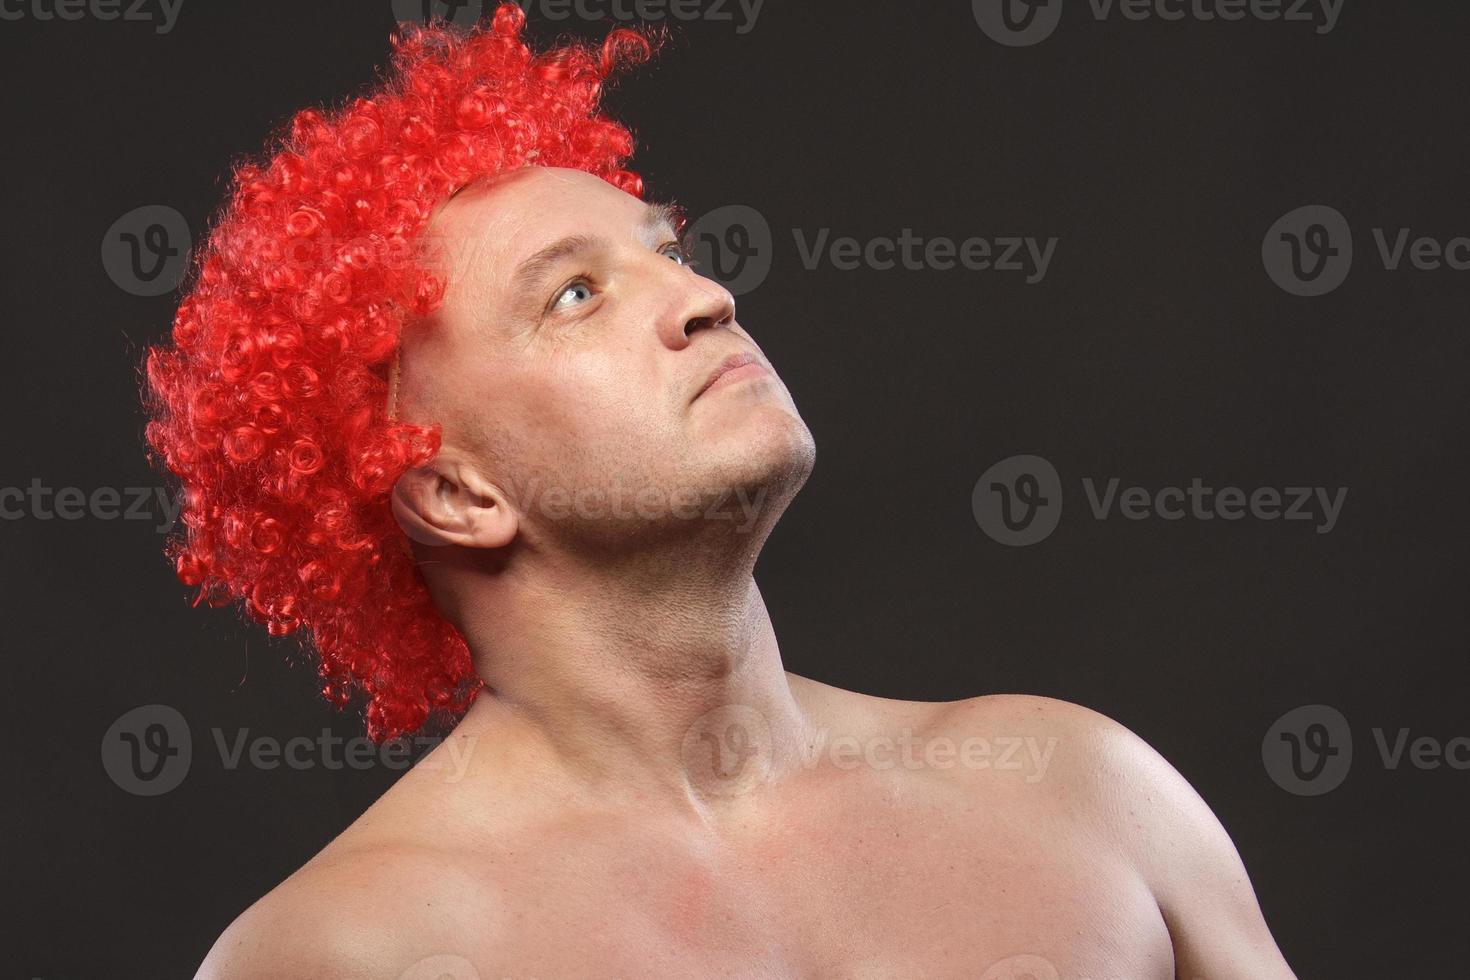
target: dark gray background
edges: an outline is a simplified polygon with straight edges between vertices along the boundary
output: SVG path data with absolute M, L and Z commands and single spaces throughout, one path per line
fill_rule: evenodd
M 641 136 L 636 164 L 656 197 L 680 199 L 694 215 L 729 202 L 755 206 L 775 229 L 774 269 L 741 303 L 741 319 L 777 364 L 818 440 L 817 471 L 772 538 L 757 572 L 791 671 L 897 699 L 948 699 L 1015 690 L 1074 700 L 1111 715 L 1157 747 L 1208 800 L 1237 843 L 1282 950 L 1303 977 L 1464 976 L 1469 772 L 1382 763 L 1371 730 L 1447 739 L 1467 735 L 1466 272 L 1382 269 L 1369 229 L 1406 227 L 1444 239 L 1469 233 L 1465 52 L 1470 6 L 1349 1 L 1331 34 L 1297 23 L 1094 20 L 1085 4 L 1069 4 L 1054 36 L 1031 48 L 1004 48 L 979 31 L 968 3 L 769 3 L 749 34 L 717 21 L 688 23 L 655 65 L 623 83 L 608 102 Z M 315 853 L 394 779 L 395 771 L 225 769 L 209 732 L 357 736 L 362 725 L 316 698 L 310 667 L 230 611 L 191 610 L 150 521 L 0 521 L 0 603 L 12 706 L 3 973 L 17 977 L 187 976 L 231 918 Z M 301 106 L 348 95 L 385 60 L 393 11 L 383 2 L 185 2 L 172 32 L 130 22 L 0 21 L 6 96 L 0 106 L 5 263 L 0 486 L 159 485 L 142 452 L 135 363 L 167 327 L 176 296 L 135 297 L 113 285 L 98 259 L 102 236 L 116 218 L 141 204 L 173 205 L 198 233 L 219 199 L 228 165 Z M 1125 484 L 1350 487 L 1338 526 L 1318 535 L 1309 522 L 1092 519 L 1077 482 L 1118 476 Z M 858 236 L 1058 235 L 1057 254 L 1040 284 L 997 272 L 803 269 L 791 228 Z M 1321 298 L 1290 296 L 1265 275 L 1260 252 L 1264 232 L 1287 210 L 1317 202 L 1341 209 L 1354 231 L 1357 260 L 1343 287 Z M 980 531 L 970 491 L 992 462 L 1035 452 L 1057 467 L 1069 497 L 1056 533 L 1032 547 L 1005 548 Z M 178 789 L 149 799 L 120 790 L 99 761 L 102 736 L 123 712 L 151 702 L 177 707 L 193 729 L 194 764 Z M 1285 711 L 1320 702 L 1349 720 L 1356 757 L 1342 786 L 1313 798 L 1280 789 L 1262 763 L 1262 737 Z

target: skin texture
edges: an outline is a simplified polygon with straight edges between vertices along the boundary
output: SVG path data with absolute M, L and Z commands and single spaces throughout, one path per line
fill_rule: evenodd
M 241 915 L 220 938 L 199 971 L 200 978 L 559 978 L 566 977 L 957 978 L 1063 980 L 1292 977 L 1267 929 L 1234 846 L 1206 805 L 1158 754 L 1114 721 L 1065 701 L 1006 695 L 943 703 L 897 702 L 844 691 L 784 672 L 774 631 L 751 573 L 762 543 L 814 464 L 813 442 L 784 385 L 735 318 L 732 297 L 682 263 L 673 230 L 636 199 L 578 171 L 523 169 L 457 195 L 434 217 L 429 257 L 448 278 L 444 307 L 404 335 L 395 410 L 410 420 L 443 424 L 443 452 L 399 482 L 393 504 L 438 606 L 464 634 L 487 686 L 455 731 L 320 854 Z M 587 238 L 527 281 L 523 263 L 569 235 Z M 748 354 L 768 370 L 749 368 L 700 393 L 730 354 Z

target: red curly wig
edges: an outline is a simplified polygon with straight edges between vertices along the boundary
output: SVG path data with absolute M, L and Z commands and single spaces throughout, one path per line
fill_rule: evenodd
M 275 636 L 298 632 L 316 648 L 323 695 L 339 707 L 365 700 L 368 737 L 378 741 L 420 730 L 433 713 L 458 717 L 480 690 L 465 640 L 436 610 L 390 510 L 389 493 L 401 474 L 438 453 L 439 430 L 395 422 L 388 411 L 386 374 L 405 322 L 436 309 L 445 284 L 408 258 L 436 206 L 473 181 L 526 165 L 578 168 L 642 198 L 641 178 L 624 168 L 634 143 L 627 129 L 598 113 L 603 84 L 617 68 L 648 59 L 651 38 L 623 28 L 612 31 L 600 46 L 572 43 L 537 55 L 524 40 L 525 14 L 506 2 L 468 34 L 443 25 L 403 26 L 394 37 L 391 67 L 367 94 L 334 111 L 302 110 L 272 139 L 263 158 L 235 165 L 228 199 L 193 259 L 191 278 L 173 321 L 172 342 L 149 349 L 146 360 L 147 441 L 183 486 L 183 533 L 167 547 L 181 581 L 199 589 L 195 604 L 226 605 L 237 600 Z

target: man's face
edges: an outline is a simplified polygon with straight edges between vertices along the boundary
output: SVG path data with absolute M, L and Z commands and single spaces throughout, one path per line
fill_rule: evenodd
M 607 544 L 652 531 L 716 531 L 706 509 L 723 493 L 727 527 L 768 528 L 806 479 L 814 459 L 813 441 L 788 392 L 750 336 L 735 321 L 733 299 L 723 287 L 687 268 L 667 215 L 595 177 L 572 169 L 524 168 L 458 194 L 437 213 L 427 230 L 431 268 L 447 281 L 443 304 L 429 320 L 406 329 L 401 354 L 400 413 L 407 420 L 443 425 L 443 456 L 471 467 L 510 498 L 524 533 L 534 528 L 567 541 Z M 745 355 L 756 362 L 705 388 L 732 355 Z M 762 518 L 749 514 L 759 502 Z

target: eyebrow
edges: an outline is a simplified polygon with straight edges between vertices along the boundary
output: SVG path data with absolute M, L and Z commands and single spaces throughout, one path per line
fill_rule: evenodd
M 519 296 L 539 286 L 556 264 L 571 256 L 608 247 L 608 239 L 598 236 L 575 234 L 561 238 L 540 249 L 520 263 L 511 279 L 512 294 Z M 638 222 L 640 230 L 651 231 L 666 228 L 677 235 L 683 214 L 675 204 L 647 204 Z
M 537 251 L 518 266 L 512 278 L 512 294 L 518 296 L 540 285 L 557 263 L 570 256 L 604 247 L 608 244 L 606 238 L 578 234 L 562 238 Z
M 685 221 L 683 210 L 676 203 L 652 203 L 647 205 L 639 225 L 646 230 L 656 230 L 661 227 L 665 227 L 677 235 Z

